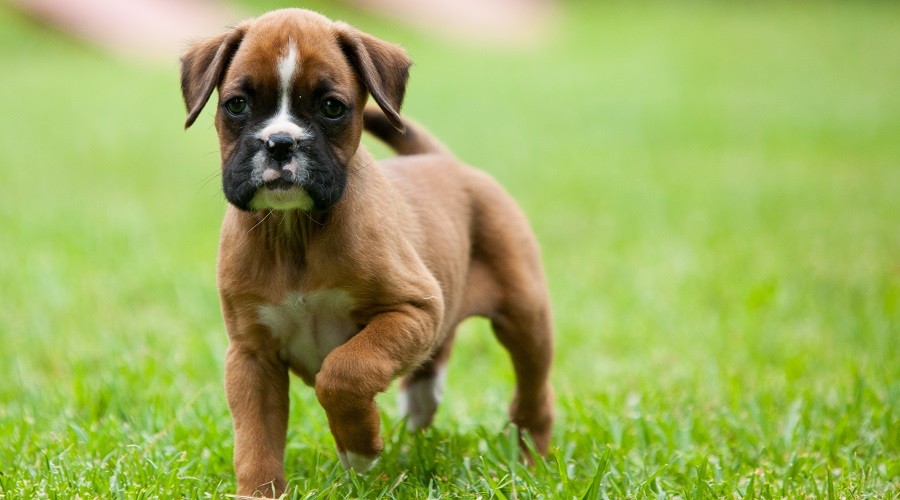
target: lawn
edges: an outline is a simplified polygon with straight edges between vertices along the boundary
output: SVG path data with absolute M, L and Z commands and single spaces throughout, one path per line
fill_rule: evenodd
M 431 431 L 409 436 L 396 416 L 392 390 L 381 397 L 386 453 L 368 476 L 343 473 L 314 392 L 294 379 L 286 468 L 296 498 L 614 498 L 618 497 L 900 498 L 900 3 L 568 2 L 555 37 L 536 50 L 486 49 L 456 45 L 320 1 L 311 4 L 408 48 L 416 62 L 404 111 L 435 131 L 461 158 L 493 174 L 520 200 L 541 241 L 555 309 L 558 422 L 549 459 L 529 470 L 518 462 L 504 410 L 511 396 L 512 368 L 483 321 L 464 324 L 450 369 L 447 396 Z M 42 28 L 0 5 L 0 191 L 0 498 L 223 497 L 234 492 L 231 422 L 222 388 L 225 336 L 213 279 L 217 234 L 224 204 L 219 185 L 218 156 L 210 109 L 185 133 L 176 62 L 157 66 L 121 61 Z

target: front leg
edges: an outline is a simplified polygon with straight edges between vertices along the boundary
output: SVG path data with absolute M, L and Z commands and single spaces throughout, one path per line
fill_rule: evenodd
M 277 358 L 276 354 L 234 341 L 227 350 L 225 387 L 229 406 L 233 415 L 235 439 L 234 454 L 234 464 L 238 485 L 238 495 L 247 496 L 261 495 L 278 498 L 284 491 L 286 486 L 283 467 L 283 459 L 289 410 L 289 379 L 287 366 Z
M 335 439 L 341 461 L 345 468 L 353 468 L 359 472 L 365 472 L 375 463 L 383 448 L 380 432 L 380 416 L 374 397 L 388 388 L 392 380 L 404 371 L 413 368 L 428 358 L 433 345 L 436 328 L 439 323 L 439 308 L 406 305 L 393 311 L 379 314 L 372 318 L 366 327 L 346 343 L 332 351 L 326 358 L 316 378 L 316 394 L 327 415 L 330 428 Z

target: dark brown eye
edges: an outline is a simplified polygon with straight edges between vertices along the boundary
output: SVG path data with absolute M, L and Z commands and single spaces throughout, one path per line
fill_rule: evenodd
M 243 98 L 237 97 L 231 99 L 226 102 L 224 106 L 228 113 L 234 116 L 238 116 L 242 115 L 247 111 L 248 105 L 247 101 Z
M 321 114 L 325 117 L 332 120 L 337 119 L 343 116 L 347 109 L 347 107 L 341 102 L 332 98 L 328 98 L 323 101 L 321 105 Z

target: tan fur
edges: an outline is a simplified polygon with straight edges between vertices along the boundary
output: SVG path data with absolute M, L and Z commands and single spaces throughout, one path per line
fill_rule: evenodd
M 405 373 L 404 385 L 433 375 L 447 360 L 457 324 L 475 314 L 489 318 L 500 342 L 510 352 L 517 379 L 516 394 L 510 410 L 511 420 L 530 435 L 540 453 L 547 453 L 552 419 L 552 392 L 548 380 L 553 348 L 550 305 L 536 241 L 525 218 L 510 196 L 490 176 L 460 163 L 425 131 L 407 120 L 405 132 L 395 132 L 384 124 L 404 125 L 397 113 L 403 96 L 408 60 L 402 49 L 305 11 L 286 9 L 246 23 L 224 35 L 196 44 L 184 55 L 183 86 L 192 122 L 213 86 L 225 93 L 239 75 L 251 73 L 267 82 L 261 91 L 276 92 L 277 80 L 272 64 L 289 35 L 297 44 L 304 63 L 299 91 L 326 72 L 358 105 L 352 128 L 342 140 L 340 153 L 349 172 L 347 188 L 337 204 L 326 212 L 243 212 L 229 205 L 222 225 L 217 273 L 222 309 L 230 341 L 226 361 L 226 389 L 235 429 L 235 464 L 239 495 L 280 495 L 285 489 L 283 462 L 288 413 L 288 370 L 292 370 L 316 390 L 339 450 L 372 457 L 381 453 L 380 420 L 374 397 Z M 327 356 L 316 374 L 279 354 L 279 342 L 259 319 L 259 307 L 283 303 L 290 294 L 332 289 L 348 291 L 356 307 L 349 312 L 359 331 Z M 363 104 L 368 90 L 382 108 L 366 110 L 366 127 L 405 155 L 377 163 L 359 143 L 363 120 Z M 234 144 L 217 117 L 223 160 Z M 342 39 L 356 53 L 346 58 L 338 45 Z

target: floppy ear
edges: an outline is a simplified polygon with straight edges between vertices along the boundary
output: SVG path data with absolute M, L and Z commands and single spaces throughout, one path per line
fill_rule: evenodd
M 207 39 L 194 42 L 184 53 L 181 57 L 181 84 L 183 96 L 188 113 L 185 128 L 190 127 L 194 122 L 224 75 L 226 70 L 246 31 L 246 22 L 225 32 Z
M 336 23 L 342 49 L 353 67 L 361 77 L 366 87 L 393 126 L 401 131 L 406 129 L 398 112 L 404 97 L 410 68 L 412 63 L 406 51 L 401 47 L 381 40 L 358 30 L 344 23 Z

